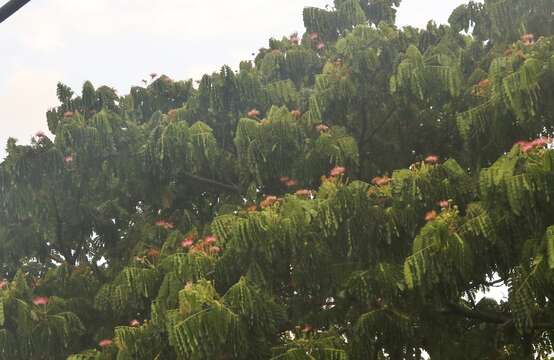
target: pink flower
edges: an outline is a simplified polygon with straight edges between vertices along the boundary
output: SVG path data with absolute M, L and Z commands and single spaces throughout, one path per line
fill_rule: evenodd
M 2 279 L 0 282 L 0 290 L 7 288 L 8 284 L 8 283 L 7 279 Z
M 251 118 L 256 118 L 260 115 L 260 111 L 256 109 L 251 109 L 247 114 L 248 117 Z
M 108 346 L 112 345 L 113 341 L 110 339 L 104 339 L 99 341 L 99 346 L 103 348 L 110 347 Z
M 267 196 L 260 204 L 260 205 L 262 208 L 266 208 L 272 206 L 276 201 L 277 203 L 278 199 L 276 196 Z
M 435 164 L 439 161 L 439 157 L 436 155 L 430 155 L 425 158 L 425 163 L 430 164 Z
M 528 46 L 534 44 L 534 35 L 530 33 L 527 33 L 521 36 L 521 41 L 522 41 L 524 45 Z
M 339 176 L 345 173 L 346 170 L 345 167 L 339 166 L 335 166 L 330 172 L 330 176 L 335 177 Z
M 38 305 L 36 306 L 43 305 L 47 305 L 49 302 L 49 298 L 45 296 L 38 296 L 40 297 L 36 297 L 32 299 L 33 304 Z
M 65 164 L 69 164 L 73 162 L 74 158 L 72 155 L 68 155 L 64 157 L 64 162 Z
M 292 187 L 297 185 L 298 183 L 298 181 L 294 179 L 291 179 L 289 180 L 285 183 L 287 187 Z
M 541 137 L 532 141 L 531 144 L 535 147 L 543 147 L 551 143 L 552 141 L 553 140 L 547 137 Z
M 526 153 L 531 150 L 538 147 L 543 147 L 551 143 L 553 139 L 546 137 L 540 137 L 542 138 L 538 138 L 531 141 L 519 141 L 516 143 L 524 153 Z
M 305 333 L 309 332 L 313 330 L 313 326 L 309 324 L 307 324 L 303 326 L 301 331 Z
M 312 32 L 309 34 L 309 38 L 312 40 L 316 40 L 319 36 L 320 35 L 316 32 Z
M 155 225 L 159 226 L 167 230 L 173 229 L 175 226 L 173 223 L 165 221 L 166 220 L 159 220 L 155 222 Z
M 175 118 L 177 114 L 177 110 L 176 109 L 172 109 L 168 111 L 167 115 L 171 118 Z
M 209 235 L 204 238 L 204 242 L 207 244 L 213 244 L 217 241 L 217 237 L 213 235 Z
M 318 43 L 316 47 L 318 49 L 316 50 L 321 50 L 325 48 L 325 44 L 323 42 L 319 42 L 321 43 Z
M 140 322 L 136 319 L 132 319 L 134 320 L 129 321 L 129 326 L 134 327 L 138 327 L 140 326 Z
M 159 250 L 155 248 L 151 248 L 147 253 L 147 256 L 150 257 L 154 258 L 159 257 L 160 253 L 160 251 Z
M 438 204 L 441 208 L 445 209 L 449 207 L 450 204 L 448 200 L 442 200 L 438 202 Z
M 326 132 L 330 129 L 329 128 L 327 125 L 323 124 L 320 124 L 316 126 L 316 130 L 320 132 L 321 133 Z
M 434 210 L 430 211 L 425 214 L 425 220 L 427 221 L 431 221 L 435 220 L 437 216 L 437 212 Z
M 378 175 L 378 177 L 374 177 L 371 181 L 371 183 L 375 185 L 380 186 L 388 184 L 392 180 L 390 177 L 386 176 L 379 177 Z
M 296 197 L 297 196 L 300 197 L 307 198 L 311 197 L 312 193 L 311 190 L 305 189 L 301 189 L 295 192 Z
M 188 248 L 192 247 L 194 242 L 192 236 L 190 236 L 185 239 L 181 241 L 181 246 L 184 248 Z

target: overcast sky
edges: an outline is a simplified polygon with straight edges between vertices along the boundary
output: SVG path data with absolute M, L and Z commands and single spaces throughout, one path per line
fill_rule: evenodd
M 296 31 L 303 32 L 302 9 L 306 6 L 324 6 L 333 0 L 70 0 L 33 0 L 0 26 L 0 160 L 4 157 L 5 142 L 9 136 L 19 139 L 20 143 L 28 143 L 32 135 L 40 130 L 47 131 L 45 111 L 56 104 L 55 85 L 60 80 L 79 92 L 84 80 L 91 80 L 95 86 L 108 85 L 116 88 L 120 94 L 128 93 L 130 87 L 137 84 L 151 72 L 164 73 L 175 79 L 198 78 L 204 73 L 216 70 L 224 63 L 236 68 L 240 60 L 252 58 L 251 53 L 264 46 L 270 37 L 280 37 Z M 451 12 L 463 0 L 403 0 L 398 16 L 398 24 L 423 27 L 431 19 L 444 24 Z

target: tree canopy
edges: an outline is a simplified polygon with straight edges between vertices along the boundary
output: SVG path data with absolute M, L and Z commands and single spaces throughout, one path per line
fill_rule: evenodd
M 96 87 L 87 80 L 79 93 L 60 82 L 56 90 L 60 103 L 45 115 L 52 136 L 37 132 L 29 146 L 8 140 L 6 158 L 0 165 L 0 359 L 120 359 L 418 360 L 428 355 L 433 359 L 548 359 L 554 348 L 554 149 L 551 145 L 554 128 L 554 44 L 553 5 L 551 0 L 488 0 L 460 5 L 451 15 L 447 26 L 430 22 L 425 29 L 394 26 L 399 0 L 335 0 L 332 9 L 304 8 L 305 33 L 270 40 L 253 61 L 243 61 L 237 71 L 226 66 L 194 83 L 151 74 L 151 79 L 122 96 L 108 86 Z M 502 283 L 508 287 L 508 299 L 492 299 L 481 294 Z

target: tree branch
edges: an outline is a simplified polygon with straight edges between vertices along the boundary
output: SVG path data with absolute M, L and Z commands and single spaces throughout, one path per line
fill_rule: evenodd
M 0 23 L 1 23 L 12 15 L 16 12 L 22 7 L 27 4 L 30 0 L 11 0 L 1 7 L 0 8 Z
M 440 312 L 444 313 L 451 314 L 460 316 L 471 319 L 479 320 L 488 323 L 503 325 L 513 324 L 513 320 L 511 316 L 496 312 L 492 312 L 482 311 L 471 309 L 459 304 L 447 304 L 447 309 Z M 554 323 L 542 322 L 534 322 L 532 328 L 536 330 L 545 330 L 554 329 Z
M 238 187 L 239 186 L 222 183 L 211 179 L 205 178 L 187 173 L 185 173 L 185 177 L 189 179 L 203 184 L 222 189 L 223 190 L 234 193 L 240 193 L 240 188 Z

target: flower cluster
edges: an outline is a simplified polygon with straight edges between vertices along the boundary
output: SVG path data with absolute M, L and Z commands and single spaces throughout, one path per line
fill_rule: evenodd
M 527 34 L 522 35 L 520 39 L 521 39 L 522 43 L 527 46 L 533 45 L 535 43 L 534 36 L 534 35 L 530 33 L 525 33 Z
M 113 342 L 111 339 L 103 339 L 98 342 L 100 343 L 98 343 L 101 348 L 105 348 L 111 346 Z
M 74 160 L 74 157 L 72 155 L 68 155 L 64 157 L 64 163 L 67 165 L 71 164 Z
M 195 244 L 190 247 L 191 251 L 200 252 L 213 255 L 217 254 L 221 252 L 221 248 L 215 245 L 217 241 L 217 237 L 214 235 L 207 235 L 201 240 Z
M 438 163 L 439 159 L 440 158 L 436 155 L 430 155 L 425 158 L 424 162 L 428 164 L 434 164 Z
M 372 179 L 371 182 L 373 185 L 380 186 L 386 185 L 390 183 L 392 179 L 390 177 L 386 176 L 377 176 Z
M 181 241 L 181 247 L 185 248 L 186 249 L 191 249 L 194 244 L 194 236 L 195 235 L 191 234 Z
M 346 172 L 346 168 L 341 166 L 337 166 L 332 169 L 331 168 L 330 175 L 332 177 L 337 177 L 344 174 Z
M 251 118 L 255 119 L 256 118 L 261 114 L 259 110 L 255 109 L 251 109 L 247 114 L 248 117 Z
M 155 222 L 155 225 L 163 228 L 167 230 L 170 230 L 174 228 L 176 226 L 172 223 L 164 220 L 159 220 Z
M 319 124 L 316 126 L 316 130 L 320 132 L 320 133 L 324 133 L 328 131 L 329 129 L 329 127 L 327 125 L 323 124 Z
M 37 296 L 39 297 L 34 297 L 32 300 L 33 304 L 38 306 L 41 305 L 47 305 L 49 302 L 49 298 L 45 296 Z
M 147 255 L 148 257 L 152 258 L 156 258 L 160 256 L 160 251 L 156 248 L 152 248 L 148 250 Z
M 300 189 L 295 192 L 295 195 L 302 198 L 310 198 L 313 196 L 313 192 L 311 190 L 307 189 Z
M 278 200 L 279 199 L 275 196 L 273 196 L 269 195 L 271 196 L 266 196 L 266 197 L 260 204 L 261 208 L 267 208 L 271 206 L 277 202 Z
M 298 185 L 298 180 L 292 179 L 286 176 L 281 176 L 279 179 L 281 183 L 287 186 L 288 187 L 292 187 Z
M 292 115 L 294 119 L 298 119 L 300 118 L 302 114 L 300 110 L 296 109 L 291 111 L 291 115 Z
M 438 215 L 436 211 L 434 210 L 430 210 L 432 211 L 428 211 L 425 215 L 425 221 L 432 221 L 436 219 Z
M 174 119 L 175 119 L 177 115 L 177 111 L 176 109 L 172 109 L 170 110 L 169 110 L 167 114 L 169 118 Z
M 541 137 L 530 141 L 519 141 L 516 143 L 524 153 L 526 153 L 533 149 L 537 148 L 541 148 L 548 145 L 548 144 L 552 143 L 552 138 L 546 137 Z

